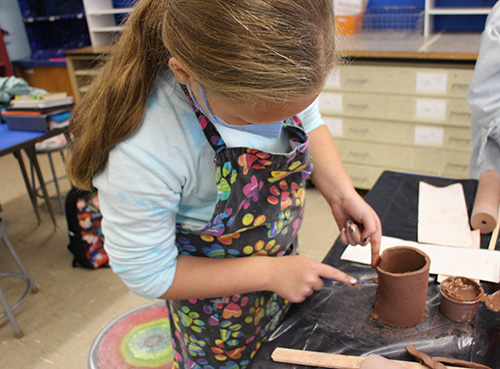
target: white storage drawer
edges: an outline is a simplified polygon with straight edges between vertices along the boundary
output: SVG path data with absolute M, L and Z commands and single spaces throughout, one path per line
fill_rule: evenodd
M 405 145 L 429 147 L 437 147 L 454 150 L 470 152 L 471 148 L 470 128 L 466 127 L 457 127 L 441 125 L 390 121 L 356 118 L 346 118 L 339 116 L 322 116 L 332 135 L 336 138 L 344 138 L 363 142 L 386 143 L 392 143 L 398 145 Z
M 348 64 L 341 67 L 327 80 L 325 89 L 335 91 L 377 92 L 376 93 L 430 96 L 466 97 L 474 69 L 436 68 L 424 68 L 396 66 L 385 66 L 379 65 L 377 66 Z
M 408 170 L 423 173 L 428 173 L 437 175 L 452 174 L 458 178 L 463 178 L 467 177 L 467 171 L 470 153 L 466 151 L 454 151 L 436 147 L 419 147 L 379 143 L 363 142 L 339 138 L 334 139 L 340 155 L 344 163 L 349 164 L 355 164 L 379 166 L 383 168 L 394 168 L 400 170 Z
M 402 169 L 407 168 L 411 165 L 412 159 L 412 148 L 407 146 L 403 146 L 388 144 L 366 142 L 362 142 L 337 138 L 335 140 L 340 156 L 345 163 L 384 166 L 398 168 Z
M 338 93 L 325 91 L 320 94 L 318 101 L 320 112 L 325 115 L 333 115 L 345 117 L 373 118 L 383 120 L 414 122 L 425 122 L 429 124 L 443 124 L 466 127 L 470 126 L 470 118 L 471 112 L 466 100 L 460 99 L 452 99 L 374 94 L 346 92 Z

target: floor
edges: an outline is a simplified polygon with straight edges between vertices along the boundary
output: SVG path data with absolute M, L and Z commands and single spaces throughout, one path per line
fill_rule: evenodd
M 17 339 L 7 318 L 0 319 L 0 368 L 5 369 L 86 369 L 88 352 L 94 339 L 101 329 L 116 317 L 135 307 L 145 304 L 149 301 L 135 295 L 128 290 L 110 269 L 88 270 L 80 268 L 72 268 L 72 257 L 66 247 L 68 243 L 66 221 L 55 199 L 51 204 L 56 213 L 57 228 L 54 228 L 42 199 L 39 200 L 42 221 L 39 226 L 25 188 L 17 162 L 13 155 L 0 157 L 0 202 L 4 211 L 0 214 L 5 223 L 7 236 L 39 288 L 39 292 L 28 296 L 27 300 L 14 312 L 25 337 Z M 328 206 L 315 188 L 308 188 L 305 220 L 299 233 L 301 253 L 318 261 L 322 260 L 339 234 Z M 24 283 L 13 278 L 0 278 L 0 285 L 11 303 L 16 302 L 24 290 Z M 16 267 L 4 247 L 0 246 L 0 272 L 17 272 Z M 39 156 L 45 178 L 51 177 L 46 156 Z M 59 175 L 64 172 L 62 160 L 57 160 Z M 69 188 L 68 180 L 61 180 L 66 193 Z

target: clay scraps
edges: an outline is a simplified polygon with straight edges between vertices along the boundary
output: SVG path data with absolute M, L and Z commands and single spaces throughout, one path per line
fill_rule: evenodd
M 405 347 L 408 353 L 418 359 L 420 363 L 427 366 L 432 369 L 446 369 L 445 364 L 475 369 L 491 369 L 490 367 L 480 364 L 466 361 L 462 360 L 451 359 L 442 357 L 430 357 L 424 353 L 416 349 L 414 344 Z

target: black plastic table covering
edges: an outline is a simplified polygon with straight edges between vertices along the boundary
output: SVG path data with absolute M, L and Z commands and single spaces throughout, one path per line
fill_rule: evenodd
M 272 362 L 271 355 L 276 347 L 359 356 L 366 356 L 372 353 L 396 360 L 416 361 L 406 351 L 405 346 L 415 344 L 417 349 L 431 356 L 438 356 L 481 363 L 496 369 L 500 369 L 500 313 L 491 312 L 481 303 L 476 316 L 471 322 L 457 323 L 448 319 L 439 312 L 440 297 L 438 284 L 431 274 L 429 284 L 424 320 L 412 328 L 392 328 L 370 318 L 375 301 L 376 283 L 363 284 L 360 289 L 348 287 L 338 282 L 325 282 L 325 287 L 300 304 L 292 305 L 283 323 L 262 346 L 252 361 L 250 368 L 259 369 L 311 368 L 304 366 Z M 460 182 L 463 186 L 469 215 L 471 215 L 478 181 L 472 179 L 464 180 L 427 176 L 385 171 L 364 199 L 375 209 L 381 219 L 384 235 L 413 241 L 417 240 L 418 191 L 420 180 L 441 187 Z M 339 260 L 345 248 L 338 239 L 323 261 L 354 276 L 359 280 L 366 280 L 376 276 L 376 271 L 370 266 Z M 500 288 L 498 284 L 482 282 L 485 293 L 492 293 Z M 490 235 L 481 235 L 481 248 L 488 248 Z M 500 249 L 497 241 L 496 250 Z

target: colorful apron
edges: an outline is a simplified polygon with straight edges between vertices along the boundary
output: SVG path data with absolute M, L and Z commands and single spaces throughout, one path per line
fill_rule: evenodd
M 202 257 L 223 258 L 249 257 L 259 255 L 276 257 L 296 254 L 297 234 L 301 224 L 304 211 L 305 190 L 304 182 L 312 170 L 312 162 L 308 152 L 309 141 L 306 133 L 299 126 L 301 121 L 296 117 L 289 119 L 283 128 L 290 141 L 290 152 L 286 154 L 271 154 L 252 148 L 237 147 L 227 148 L 216 128 L 201 112 L 194 108 L 202 129 L 215 152 L 216 178 L 218 197 L 214 213 L 211 220 L 203 229 L 195 230 L 178 225 L 176 233 L 176 245 L 180 254 Z M 167 302 L 169 312 L 174 352 L 174 368 L 230 369 L 247 367 L 264 340 L 278 325 L 289 307 L 289 302 L 270 291 L 257 292 L 209 299 L 173 300 Z

